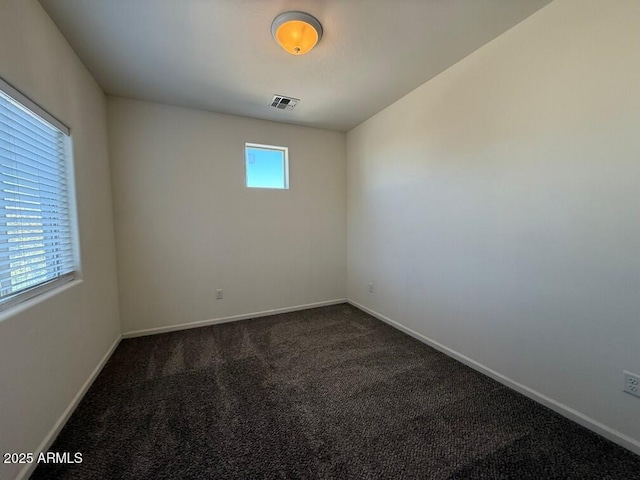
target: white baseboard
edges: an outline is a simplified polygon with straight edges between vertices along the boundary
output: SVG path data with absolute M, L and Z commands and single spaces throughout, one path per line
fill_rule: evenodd
M 326 306 L 348 302 L 346 298 L 326 301 L 308 304 L 250 313 L 199 321 L 160 327 L 139 330 L 123 333 L 122 338 L 131 338 L 182 330 L 207 326 L 261 317 L 278 314 L 291 312 Z
M 640 442 L 591 418 L 584 414 L 533 389 L 525 385 L 515 381 L 496 371 L 428 337 L 352 300 L 348 300 L 348 303 L 403 332 L 457 360 L 490 377 L 508 387 L 547 407 L 565 417 L 600 435 L 633 452 L 640 455 Z
M 122 337 L 118 336 L 114 342 L 102 358 L 61 415 L 41 443 L 33 453 L 34 458 L 37 458 L 41 452 L 47 451 L 70 417 L 110 357 L 117 347 Z M 26 479 L 30 476 L 37 465 L 37 462 L 25 465 L 16 478 L 16 480 L 21 480 Z

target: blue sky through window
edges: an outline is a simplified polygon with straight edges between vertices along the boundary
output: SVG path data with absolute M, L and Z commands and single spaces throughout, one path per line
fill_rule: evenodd
M 247 187 L 260 188 L 276 188 L 283 189 L 287 188 L 285 177 L 285 152 L 282 150 L 246 146 L 246 175 Z

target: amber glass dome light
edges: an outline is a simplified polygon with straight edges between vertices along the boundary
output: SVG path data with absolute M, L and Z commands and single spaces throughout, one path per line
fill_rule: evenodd
M 274 20 L 271 27 L 272 34 L 277 43 L 287 52 L 294 55 L 302 55 L 310 52 L 320 40 L 323 32 L 321 24 L 315 17 L 303 12 L 292 11 L 280 14 Z

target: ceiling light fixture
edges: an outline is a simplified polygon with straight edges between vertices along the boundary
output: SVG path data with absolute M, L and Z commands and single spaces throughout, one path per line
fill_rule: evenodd
M 322 26 L 316 18 L 304 12 L 291 11 L 282 13 L 275 18 L 271 27 L 272 34 L 277 43 L 287 52 L 294 55 L 302 55 L 307 53 L 312 50 L 322 37 L 323 31 Z

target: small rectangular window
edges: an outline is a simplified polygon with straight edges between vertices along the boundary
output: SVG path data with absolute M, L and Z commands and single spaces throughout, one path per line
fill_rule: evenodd
M 70 211 L 70 191 L 69 172 L 70 140 L 68 128 L 0 79 L 0 309 L 31 297 L 60 283 L 72 279 L 76 270 L 76 263 Z
M 246 186 L 252 188 L 288 189 L 289 185 L 288 162 L 288 148 L 275 146 L 262 145 L 247 143 L 245 146 L 245 158 Z

